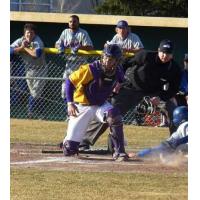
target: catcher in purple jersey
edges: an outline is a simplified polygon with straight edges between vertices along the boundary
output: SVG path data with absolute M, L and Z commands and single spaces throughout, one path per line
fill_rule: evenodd
M 110 128 L 110 132 L 114 147 L 113 159 L 119 161 L 126 161 L 128 157 L 125 151 L 124 144 L 124 138 L 122 118 L 118 109 L 114 107 L 106 101 L 112 92 L 123 80 L 123 71 L 121 70 L 120 63 L 122 59 L 122 52 L 119 46 L 115 44 L 110 44 L 112 45 L 108 45 L 104 48 L 101 60 L 96 61 L 90 64 L 83 65 L 76 71 L 72 73 L 66 81 L 66 97 L 68 104 L 68 113 L 70 116 L 68 127 L 67 134 L 63 141 L 63 152 L 65 156 L 72 156 L 78 154 L 78 150 L 80 142 L 81 142 L 89 124 L 93 120 L 97 120 L 103 123 L 108 123 Z

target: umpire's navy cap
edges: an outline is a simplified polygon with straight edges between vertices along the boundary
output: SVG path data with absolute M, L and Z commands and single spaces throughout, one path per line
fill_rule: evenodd
M 128 25 L 127 21 L 123 20 L 119 21 L 117 24 L 117 28 L 128 28 Z
M 173 44 L 170 40 L 166 39 L 164 41 L 163 39 L 160 43 L 159 47 L 159 51 L 170 54 L 172 53 L 174 48 Z

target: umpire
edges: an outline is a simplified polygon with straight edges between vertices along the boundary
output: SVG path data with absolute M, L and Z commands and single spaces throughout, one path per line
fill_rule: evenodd
M 166 108 L 169 115 L 169 119 L 172 119 L 172 115 L 173 111 L 176 106 L 172 100 L 177 92 L 178 92 L 181 78 L 181 69 L 178 64 L 174 61 L 173 57 L 173 53 L 174 45 L 170 40 L 166 39 L 161 41 L 157 51 L 142 50 L 136 53 L 134 57 L 129 58 L 124 62 L 123 67 L 125 71 L 125 81 L 122 85 L 119 93 L 111 98 L 112 104 L 120 109 L 122 115 L 124 115 L 128 110 L 137 106 L 139 102 L 144 96 L 159 97 L 158 99 L 162 100 L 166 102 Z M 102 135 L 105 130 L 107 129 L 108 125 L 95 122 L 92 122 L 89 127 L 81 145 L 87 147 L 94 144 L 98 138 Z M 173 132 L 173 128 L 174 127 L 170 126 L 170 132 Z

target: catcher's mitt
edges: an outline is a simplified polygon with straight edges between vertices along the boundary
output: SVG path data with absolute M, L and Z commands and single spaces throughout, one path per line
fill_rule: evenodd
M 159 126 L 159 125 L 161 122 L 161 108 L 160 110 L 159 106 L 155 106 L 152 102 L 150 97 L 149 96 L 145 96 L 140 102 L 136 108 L 137 113 L 142 120 L 142 125 L 153 126 Z
M 155 106 L 152 104 L 151 99 L 149 96 L 145 96 L 139 103 L 136 108 L 136 109 L 139 115 L 140 114 L 153 114 L 151 113 L 155 112 Z

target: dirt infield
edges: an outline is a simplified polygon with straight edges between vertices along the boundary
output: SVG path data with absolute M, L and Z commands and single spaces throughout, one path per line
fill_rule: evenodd
M 11 159 L 10 163 L 12 168 L 37 168 L 42 169 L 70 171 L 74 171 L 109 172 L 132 172 L 132 171 L 140 173 L 141 172 L 145 172 L 154 173 L 152 172 L 160 173 L 158 172 L 165 173 L 178 172 L 182 173 L 187 171 L 188 165 L 187 161 L 187 157 L 183 156 L 179 156 L 169 161 L 147 160 L 131 160 L 127 162 L 119 162 L 113 161 L 111 155 L 107 154 L 106 155 L 84 154 L 80 154 L 79 158 L 68 157 L 64 157 L 62 153 L 59 152 L 59 147 L 55 146 L 46 145 L 30 144 L 25 144 L 15 143 L 11 145 Z M 50 150 L 55 150 L 59 153 L 42 153 L 43 149 Z

